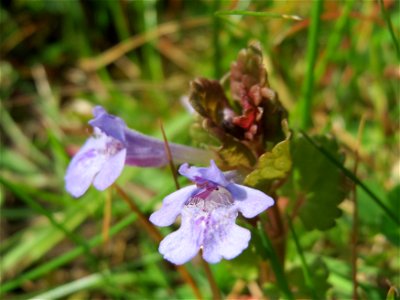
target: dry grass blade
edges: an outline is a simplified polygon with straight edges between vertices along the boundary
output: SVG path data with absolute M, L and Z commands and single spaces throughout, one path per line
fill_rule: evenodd
M 357 260 L 358 252 L 357 254 L 358 231 L 358 208 L 356 188 L 356 184 L 354 182 L 352 192 L 352 198 L 354 207 L 353 212 L 353 223 L 351 235 L 351 260 L 352 270 L 353 292 L 353 300 L 359 300 L 357 289 L 358 289 L 357 270 Z M 364 114 L 360 122 L 358 130 L 357 143 L 356 147 L 354 151 L 355 157 L 355 162 L 353 172 L 356 176 L 358 168 L 359 160 L 359 148 L 361 143 L 362 135 L 364 128 L 366 116 Z
M 104 52 L 98 56 L 93 58 L 85 58 L 80 61 L 79 66 L 86 71 L 95 71 L 112 63 L 132 50 L 164 35 L 175 33 L 181 28 L 188 29 L 206 25 L 210 22 L 208 18 L 198 18 L 183 21 L 182 23 L 174 22 L 170 22 L 162 24 L 155 29 L 132 37 L 120 43 Z
M 176 171 L 173 161 L 172 155 L 168 142 L 163 125 L 160 119 L 160 126 L 164 142 L 164 144 L 168 160 L 169 164 L 174 180 L 175 185 L 177 190 L 180 189 L 180 186 L 177 178 Z

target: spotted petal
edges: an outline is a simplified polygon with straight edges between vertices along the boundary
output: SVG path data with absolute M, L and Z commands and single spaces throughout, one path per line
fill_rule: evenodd
M 170 234 L 163 239 L 160 244 L 159 248 L 159 252 L 163 255 L 165 259 L 177 265 L 183 264 L 190 260 L 196 255 L 200 248 L 200 246 L 198 243 L 198 239 L 199 233 L 196 226 L 193 226 L 191 218 L 182 218 L 182 224 L 180 228 L 176 231 Z
M 228 259 L 232 259 L 240 254 L 243 250 L 247 248 L 251 236 L 250 231 L 235 224 L 235 220 L 237 216 L 237 212 L 233 209 L 229 211 L 219 210 L 212 213 L 209 223 L 210 228 L 207 229 L 203 243 L 203 258 L 210 263 L 217 263 L 223 258 Z

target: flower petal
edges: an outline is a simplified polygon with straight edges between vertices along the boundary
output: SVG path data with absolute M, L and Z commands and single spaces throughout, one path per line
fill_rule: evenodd
M 87 190 L 92 182 L 96 174 L 100 171 L 104 164 L 106 160 L 106 156 L 97 151 L 98 147 L 101 147 L 104 143 L 104 139 L 100 138 L 89 138 L 85 144 L 77 153 L 73 158 L 70 163 L 67 169 L 65 177 L 66 190 L 74 197 L 79 197 L 83 195 Z
M 99 172 L 95 177 L 93 183 L 96 189 L 102 191 L 112 185 L 120 175 L 124 167 L 126 154 L 126 149 L 122 149 L 114 155 L 108 158 Z
M 150 217 L 150 221 L 154 224 L 158 226 L 168 226 L 172 224 L 180 213 L 186 201 L 194 194 L 197 189 L 196 185 L 192 185 L 183 188 L 175 192 L 164 198 L 162 206 L 159 210 L 153 213 Z
M 252 218 L 270 207 L 274 204 L 274 200 L 270 197 L 264 193 L 258 190 L 248 187 L 232 183 L 226 187 L 231 193 L 235 201 L 236 208 L 242 213 L 242 215 L 247 218 Z
M 182 218 L 182 224 L 180 228 L 176 231 L 166 236 L 161 242 L 159 248 L 159 252 L 163 255 L 165 259 L 177 265 L 183 264 L 190 260 L 196 255 L 200 248 L 200 246 L 197 241 L 197 237 L 199 236 L 199 228 L 193 225 L 190 218 Z
M 247 248 L 251 236 L 250 231 L 235 224 L 237 213 L 232 210 L 229 214 L 219 212 L 215 212 L 211 217 L 213 218 L 209 224 L 210 228 L 208 228 L 203 244 L 203 258 L 210 263 L 217 263 L 223 258 L 228 259 L 232 259 L 240 254 L 243 250 Z
M 101 106 L 97 106 L 93 109 L 93 113 L 95 118 L 89 121 L 89 123 L 92 127 L 96 127 L 98 128 L 109 136 L 115 138 L 125 144 L 125 134 L 124 129 L 125 131 L 126 126 L 125 122 L 120 118 L 116 116 L 109 114 Z
M 186 163 L 180 166 L 179 170 L 178 170 L 180 174 L 190 179 L 191 181 L 196 182 L 200 180 L 205 180 L 213 182 L 221 186 L 227 186 L 229 183 L 220 169 L 218 168 L 212 159 L 210 162 L 210 167 L 205 168 L 201 167 L 190 166 Z

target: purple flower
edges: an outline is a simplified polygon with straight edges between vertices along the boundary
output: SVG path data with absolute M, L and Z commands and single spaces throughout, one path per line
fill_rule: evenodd
M 96 189 L 103 190 L 109 187 L 120 175 L 125 165 L 144 167 L 160 167 L 168 164 L 168 159 L 166 154 L 164 142 L 154 138 L 147 136 L 128 128 L 122 119 L 108 113 L 102 107 L 98 106 L 93 109 L 94 119 L 88 122 L 94 129 L 94 133 L 73 158 L 70 163 L 66 172 L 65 180 L 66 184 L 66 190 L 75 197 L 79 197 L 83 195 L 92 183 Z M 211 153 L 207 151 L 190 147 L 169 143 L 173 159 L 175 163 L 181 163 L 185 161 L 193 161 L 204 162 L 210 159 Z
M 192 181 L 196 184 L 185 187 L 164 198 L 162 208 L 150 215 L 150 221 L 158 226 L 168 226 L 172 224 L 180 213 L 182 217 L 180 228 L 167 236 L 160 242 L 159 250 L 164 258 L 177 265 L 183 264 L 193 258 L 201 248 L 203 252 L 203 258 L 210 263 L 218 263 L 222 258 L 232 259 L 240 254 L 248 245 L 250 238 L 250 231 L 235 224 L 239 211 L 245 218 L 253 218 L 274 204 L 273 199 L 260 191 L 228 181 L 213 161 L 211 161 L 211 166 L 207 168 L 190 167 L 184 163 L 179 169 L 179 173 Z

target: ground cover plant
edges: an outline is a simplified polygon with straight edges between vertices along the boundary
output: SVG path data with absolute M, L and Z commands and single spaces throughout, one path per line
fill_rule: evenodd
M 0 12 L 1 85 L 0 254 L 0 296 L 6 299 L 398 299 L 400 283 L 400 203 L 399 114 L 400 9 L 398 1 L 152 1 L 28 1 L 2 1 Z

